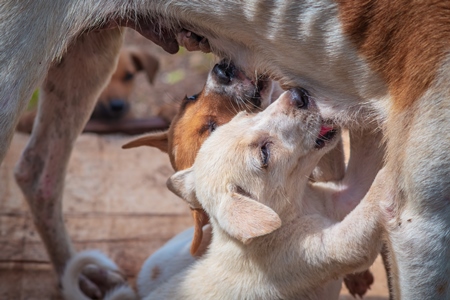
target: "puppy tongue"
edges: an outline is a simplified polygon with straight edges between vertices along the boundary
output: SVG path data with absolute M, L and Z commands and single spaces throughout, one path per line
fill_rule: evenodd
M 333 130 L 333 127 L 327 126 L 322 126 L 319 134 L 320 136 L 324 136 L 326 134 L 330 131 Z

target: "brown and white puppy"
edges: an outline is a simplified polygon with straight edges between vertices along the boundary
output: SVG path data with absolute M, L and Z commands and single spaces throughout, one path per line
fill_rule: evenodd
M 212 51 L 220 56 L 230 58 L 250 74 L 265 74 L 280 81 L 285 87 L 303 86 L 316 101 L 321 113 L 350 128 L 350 134 L 357 135 L 363 130 L 370 138 L 375 123 L 382 125 L 387 151 L 384 163 L 382 147 L 369 150 L 380 154 L 366 160 L 367 149 L 354 147 L 349 164 L 351 175 L 335 197 L 357 202 L 366 195 L 378 169 L 384 165 L 387 179 L 385 189 L 391 192 L 393 201 L 391 219 L 386 229 L 387 246 L 390 252 L 395 297 L 399 299 L 448 299 L 450 295 L 450 261 L 447 254 L 450 250 L 450 175 L 450 134 L 448 130 L 450 89 L 450 5 L 447 0 L 429 1 L 393 1 L 372 0 L 367 2 L 335 0 L 300 1 L 284 0 L 275 2 L 258 0 L 246 1 L 153 0 L 73 1 L 20 2 L 8 0 L 0 8 L 0 30 L 4 35 L 0 43 L 0 161 L 4 157 L 20 114 L 35 88 L 42 83 L 43 91 L 36 129 L 17 168 L 16 176 L 30 206 L 35 222 L 57 272 L 61 273 L 73 250 L 65 232 L 61 214 L 62 182 L 73 142 L 89 117 L 95 102 L 113 69 L 111 62 L 117 57 L 123 38 L 119 26 L 132 27 L 171 53 L 176 53 L 180 44 L 192 50 Z M 374 172 L 364 178 L 358 177 L 359 168 L 370 168 Z
M 230 121 L 239 111 L 256 112 L 262 110 L 270 103 L 272 94 L 273 86 L 272 82 L 262 78 L 253 82 L 247 77 L 231 62 L 223 61 L 215 65 L 209 75 L 204 88 L 200 93 L 183 99 L 177 113 L 171 122 L 169 129 L 163 132 L 146 135 L 124 145 L 123 149 L 127 149 L 142 146 L 156 147 L 162 151 L 168 153 L 172 166 L 176 171 L 185 169 L 192 166 L 198 151 L 203 143 L 216 128 Z M 197 253 L 201 244 L 203 232 L 202 228 L 208 221 L 208 217 L 200 210 L 192 210 L 195 223 L 195 235 L 191 250 L 192 255 L 201 255 L 205 249 L 201 246 L 200 253 Z
M 172 166 L 176 170 L 181 170 L 192 166 L 198 150 L 205 140 L 216 128 L 228 122 L 239 112 L 243 110 L 250 112 L 255 112 L 263 110 L 270 103 L 273 89 L 271 81 L 263 77 L 253 81 L 249 78 L 231 62 L 222 61 L 215 65 L 209 74 L 205 86 L 200 93 L 183 99 L 176 115 L 172 120 L 170 128 L 166 131 L 160 133 L 147 135 L 127 143 L 123 148 L 132 148 L 140 146 L 149 146 L 156 147 L 163 151 L 168 153 Z
M 157 72 L 159 68 L 159 61 L 148 51 L 143 48 L 131 47 L 124 47 L 120 52 L 116 69 L 106 87 L 99 96 L 97 103 L 90 119 L 115 120 L 122 119 L 127 117 L 130 109 L 130 102 L 129 98 L 135 86 L 135 76 L 140 72 L 145 72 L 149 83 L 153 84 Z
M 285 93 L 264 111 L 256 114 L 241 112 L 228 123 L 218 128 L 202 145 L 192 167 L 178 172 L 169 179 L 168 187 L 196 209 L 204 209 L 210 217 L 213 231 L 213 240 L 206 255 L 145 293 L 145 281 L 155 273 L 145 262 L 138 279 L 139 296 L 146 299 L 338 299 L 343 273 L 359 270 L 367 261 L 375 258 L 381 245 L 380 240 L 382 214 L 376 199 L 366 199 L 340 223 L 341 217 L 349 212 L 347 206 L 335 201 L 333 195 L 337 185 L 333 183 L 311 183 L 309 176 L 323 155 L 337 144 L 339 128 L 332 127 L 320 116 L 313 100 L 302 97 L 302 91 L 292 90 Z M 185 232 L 176 237 L 160 250 L 175 254 L 190 243 Z
M 135 85 L 135 76 L 140 72 L 145 72 L 149 83 L 152 84 L 159 68 L 159 61 L 148 51 L 144 49 L 135 47 L 123 47 L 120 52 L 116 68 L 109 82 L 103 90 L 98 99 L 91 117 L 83 131 L 96 132 L 96 128 L 101 124 L 109 124 L 107 122 L 117 122 L 126 118 L 130 118 L 129 111 L 131 104 L 130 97 Z M 33 110 L 22 115 L 17 126 L 17 131 L 28 133 L 32 132 L 33 125 L 37 112 Z M 103 123 L 95 122 L 99 121 Z

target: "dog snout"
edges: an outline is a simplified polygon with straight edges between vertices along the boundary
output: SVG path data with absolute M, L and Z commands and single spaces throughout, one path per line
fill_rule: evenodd
M 310 105 L 310 96 L 308 92 L 305 89 L 301 88 L 294 88 L 289 90 L 290 98 L 290 104 L 294 106 L 299 109 L 308 109 Z
M 125 111 L 127 106 L 125 101 L 121 99 L 112 99 L 109 103 L 110 110 L 115 113 L 119 113 Z
M 220 63 L 215 65 L 213 69 L 213 73 L 215 77 L 219 83 L 225 85 L 230 84 L 234 75 L 236 69 L 234 65 L 231 63 L 222 62 Z

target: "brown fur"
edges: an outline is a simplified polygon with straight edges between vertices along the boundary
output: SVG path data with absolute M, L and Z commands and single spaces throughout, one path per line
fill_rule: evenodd
M 118 100 L 122 100 L 128 107 L 131 103 L 129 98 L 134 88 L 136 75 L 140 72 L 145 72 L 147 76 L 148 82 L 152 84 L 159 68 L 159 62 L 154 56 L 143 48 L 129 47 L 122 49 L 119 55 L 119 58 L 116 69 L 111 78 L 107 86 L 100 95 L 93 114 L 93 118 L 107 119 L 126 118 L 131 116 L 127 113 L 128 109 L 124 110 L 124 112 L 116 116 L 105 113 L 102 110 L 109 107 L 111 101 Z
M 408 147 L 399 147 L 399 145 L 407 145 L 409 140 L 414 134 L 412 126 L 417 118 L 420 104 L 417 100 L 427 91 L 436 80 L 438 70 L 450 47 L 450 1 L 411 1 L 407 0 L 397 1 L 351 1 L 339 0 L 340 17 L 343 22 L 344 32 L 348 34 L 357 47 L 359 52 L 367 59 L 372 68 L 378 72 L 387 83 L 392 97 L 392 108 L 389 113 L 386 131 L 387 141 L 387 168 L 391 174 L 397 174 L 392 180 L 392 186 L 396 187 L 395 192 L 395 212 L 403 211 L 406 204 L 405 181 L 411 176 L 401 167 L 408 164 L 407 153 Z M 398 284 L 399 272 L 396 253 L 390 253 L 390 263 L 391 275 Z M 400 286 L 397 284 L 390 288 L 395 296 L 401 298 Z M 394 223 L 402 224 L 399 214 Z
M 388 84 L 389 90 L 393 99 L 393 109 L 398 112 L 403 111 L 415 101 L 429 88 L 435 77 L 438 68 L 450 45 L 450 2 L 440 1 L 420 1 L 402 0 L 398 1 L 356 0 L 337 0 L 344 31 L 357 46 L 358 50 L 369 62 L 372 68 L 378 72 Z
M 237 109 L 227 95 L 210 94 L 206 97 L 203 91 L 195 102 L 185 101 L 181 107 L 180 112 L 173 121 L 175 125 L 170 127 L 169 132 L 169 149 L 176 149 L 176 155 L 169 153 L 172 165 L 175 170 L 182 170 L 191 166 L 194 162 L 197 153 L 200 147 L 209 135 L 208 123 L 213 122 L 218 126 L 222 125 L 228 122 L 235 116 Z

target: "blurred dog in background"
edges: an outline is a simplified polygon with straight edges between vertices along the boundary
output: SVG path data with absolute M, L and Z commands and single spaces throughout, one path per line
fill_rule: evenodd
M 141 72 L 145 73 L 149 83 L 153 84 L 154 80 L 159 69 L 159 60 L 143 47 L 123 47 L 120 52 L 116 69 L 107 85 L 103 90 L 98 99 L 91 117 L 84 130 L 86 132 L 110 133 L 116 130 L 121 133 L 125 124 L 124 119 L 129 121 L 134 118 L 129 108 L 134 104 L 130 97 L 135 87 L 136 75 Z M 36 110 L 32 110 L 24 113 L 20 119 L 16 129 L 20 132 L 31 133 L 36 115 Z

